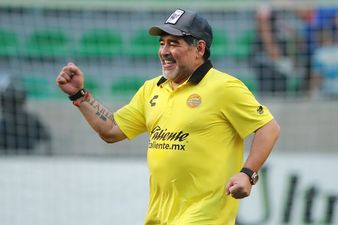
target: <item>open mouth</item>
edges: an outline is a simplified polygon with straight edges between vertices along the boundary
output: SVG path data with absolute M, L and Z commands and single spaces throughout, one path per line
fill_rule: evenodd
M 164 69 L 170 69 L 176 66 L 176 62 L 171 56 L 170 58 L 166 57 L 167 58 L 162 58 L 162 65 Z

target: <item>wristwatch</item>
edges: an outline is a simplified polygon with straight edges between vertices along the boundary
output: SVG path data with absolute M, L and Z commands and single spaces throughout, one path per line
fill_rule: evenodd
M 76 93 L 68 97 L 71 101 L 75 101 L 80 98 L 85 96 L 87 91 L 86 90 L 82 88 L 83 89 L 81 89 Z
M 256 184 L 259 178 L 259 175 L 257 173 L 250 169 L 245 167 L 243 167 L 240 172 L 244 173 L 249 177 L 250 181 L 251 184 L 254 185 Z

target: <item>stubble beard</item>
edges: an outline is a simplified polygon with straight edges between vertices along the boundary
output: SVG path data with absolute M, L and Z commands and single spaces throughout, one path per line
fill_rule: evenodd
M 193 72 L 188 69 L 190 68 L 184 67 L 176 67 L 174 70 L 166 71 L 162 68 L 162 71 L 163 77 L 170 81 L 176 82 L 180 80 L 184 80 L 186 78 L 190 77 L 190 76 L 192 73 Z
M 162 67 L 162 73 L 164 77 L 168 80 L 172 81 L 178 76 L 178 72 L 176 67 L 175 70 L 171 71 L 165 71 Z

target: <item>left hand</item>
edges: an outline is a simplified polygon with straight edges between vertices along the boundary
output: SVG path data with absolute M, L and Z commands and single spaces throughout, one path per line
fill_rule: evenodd
M 240 173 L 237 174 L 231 177 L 227 185 L 226 186 L 226 194 L 231 196 L 236 199 L 241 199 L 246 197 L 250 195 L 251 191 L 252 185 L 249 178 L 246 174 L 240 172 Z

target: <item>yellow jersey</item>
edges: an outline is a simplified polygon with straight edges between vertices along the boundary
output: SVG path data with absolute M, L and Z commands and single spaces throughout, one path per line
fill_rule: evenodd
M 225 186 L 231 176 L 239 172 L 243 164 L 244 138 L 268 122 L 273 118 L 268 109 L 260 104 L 244 84 L 234 77 L 214 69 L 208 60 L 194 72 L 190 79 L 173 91 L 170 82 L 161 76 L 145 82 L 135 95 L 129 104 L 114 113 L 116 122 L 125 135 L 130 139 L 143 132 L 149 132 L 149 140 L 147 157 L 150 174 L 150 185 L 149 206 L 145 221 L 145 225 L 234 225 L 239 204 L 237 200 L 225 194 Z

